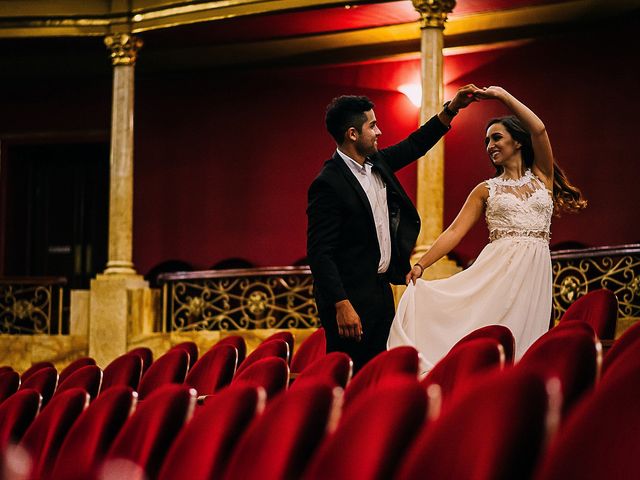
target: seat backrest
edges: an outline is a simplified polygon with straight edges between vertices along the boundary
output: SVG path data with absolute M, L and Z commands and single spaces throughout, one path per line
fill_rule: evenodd
M 448 403 L 453 396 L 456 390 L 461 388 L 468 382 L 472 381 L 479 376 L 495 370 L 500 370 L 504 368 L 505 356 L 501 345 L 496 339 L 487 337 L 478 337 L 461 343 L 454 347 L 445 357 L 440 360 L 421 382 L 425 389 L 434 383 L 440 386 L 443 403 Z
M 11 366 L 3 365 L 5 366 L 0 366 L 0 374 L 7 372 L 15 371 L 14 370 Z
M 51 367 L 45 367 L 35 372 L 22 381 L 20 389 L 25 389 L 29 388 L 38 391 L 42 397 L 42 408 L 44 408 L 53 395 L 56 389 L 58 381 L 58 374 L 55 368 Z
M 640 410 L 636 401 L 640 396 L 640 364 L 636 364 L 623 375 L 609 380 L 603 379 L 592 394 L 577 406 L 558 433 L 551 444 L 544 459 L 540 463 L 535 480 L 566 479 L 599 479 L 603 478 L 620 479 L 640 478 L 640 469 L 637 462 L 640 457 L 640 443 L 637 438 L 640 427 Z
M 408 376 L 401 377 L 389 377 L 377 386 L 362 394 L 353 406 L 340 421 L 337 429 L 323 441 L 302 478 L 308 480 L 319 480 L 329 478 L 336 480 L 347 480 L 351 479 L 368 480 L 392 478 L 400 460 L 426 419 L 427 405 L 426 391 L 413 379 Z
M 347 385 L 351 378 L 353 370 L 353 363 L 350 357 L 346 353 L 340 352 L 332 352 L 319 358 L 314 362 L 308 365 L 305 369 L 300 372 L 292 383 L 291 388 L 297 388 L 303 385 L 321 380 L 344 389 Z
M 233 346 L 237 349 L 238 353 L 238 366 L 243 362 L 246 356 L 246 343 L 243 337 L 238 335 L 233 335 L 222 338 L 214 345 L 219 345 L 228 344 Z
M 179 349 L 186 351 L 189 355 L 190 360 L 189 369 L 191 369 L 195 363 L 199 358 L 199 351 L 198 347 L 196 343 L 192 341 L 187 341 L 176 344 L 167 351 L 171 351 Z
M 98 395 L 100 391 L 102 382 L 103 374 L 102 370 L 97 365 L 87 365 L 70 374 L 65 381 L 61 382 L 55 392 L 54 396 L 59 394 L 62 392 L 72 388 L 83 388 L 90 396 L 91 400 L 95 399 Z
M 9 442 L 16 443 L 20 440 L 39 412 L 42 399 L 41 395 L 35 390 L 31 389 L 23 389 L 13 395 L 0 405 L 0 452 Z
M 279 339 L 273 339 L 269 341 L 259 344 L 257 348 L 250 354 L 246 358 L 237 368 L 236 375 L 239 374 L 254 363 L 265 358 L 272 357 L 280 357 L 288 363 L 289 353 L 289 347 L 286 341 Z
M 617 360 L 622 354 L 631 349 L 640 349 L 640 322 L 636 322 L 623 333 L 613 344 L 609 350 L 605 355 L 603 359 L 602 369 L 603 377 L 607 371 Z
M 452 349 L 467 341 L 479 338 L 491 338 L 496 340 L 503 346 L 505 357 L 505 363 L 508 365 L 512 364 L 514 360 L 515 348 L 515 339 L 510 329 L 503 325 L 489 325 L 477 329 L 468 334 L 456 343 Z
M 263 480 L 290 479 L 299 478 L 316 448 L 326 433 L 329 421 L 337 405 L 332 386 L 317 384 L 304 387 L 279 396 L 266 408 L 265 412 L 252 423 L 240 440 L 231 458 L 224 478 L 229 480 L 243 478 L 259 478 Z
M 142 374 L 144 375 L 149 368 L 152 364 L 154 360 L 153 353 L 151 349 L 147 347 L 138 347 L 129 351 L 128 354 L 139 356 L 143 362 Z
M 143 374 L 139 387 L 138 392 L 140 400 L 144 400 L 152 391 L 163 385 L 173 383 L 178 384 L 182 384 L 186 378 L 189 362 L 189 353 L 179 348 L 178 350 L 170 351 L 158 358 L 151 366 L 147 372 Z
M 115 386 L 94 401 L 78 418 L 69 431 L 60 449 L 52 472 L 48 480 L 81 480 L 95 477 L 97 468 L 101 463 L 109 448 L 126 421 L 134 410 L 137 400 L 137 395 L 129 386 Z
M 55 368 L 54 364 L 48 361 L 37 362 L 32 364 L 32 366 L 22 373 L 21 377 L 21 381 L 24 382 L 35 373 L 40 370 L 46 368 Z
M 216 344 L 197 361 L 190 370 L 186 377 L 185 384 L 195 388 L 199 395 L 209 395 L 214 393 L 231 383 L 233 377 L 236 369 L 237 361 L 237 349 L 231 345 L 218 345 Z
M 159 388 L 149 395 L 138 407 L 135 412 L 127 421 L 117 436 L 107 454 L 101 470 L 104 478 L 118 478 L 114 472 L 120 466 L 123 459 L 136 465 L 146 472 L 147 478 L 157 478 L 160 467 L 173 441 L 183 426 L 191 417 L 196 401 L 196 391 L 187 386 L 169 384 Z
M 44 474 L 51 471 L 61 445 L 67 433 L 78 417 L 89 404 L 89 396 L 82 388 L 74 388 L 63 392 L 53 398 L 49 404 L 35 419 L 24 434 L 20 444 L 31 456 L 33 462 L 31 478 L 42 478 Z
M 17 372 L 13 371 L 7 371 L 0 373 L 0 402 L 1 404 L 4 400 L 18 391 L 20 384 L 20 376 Z
M 345 391 L 343 408 L 347 411 L 352 401 L 365 391 L 375 386 L 382 380 L 388 376 L 395 376 L 401 374 L 405 374 L 417 379 L 419 362 L 418 353 L 413 347 L 406 346 L 402 346 L 380 353 L 367 363 L 353 378 L 347 387 Z
M 179 478 L 187 478 L 191 480 L 205 480 L 221 477 L 240 438 L 256 415 L 263 411 L 266 399 L 265 394 L 261 389 L 245 385 L 228 388 L 211 398 L 197 413 L 197 420 L 189 422 L 182 430 L 168 452 L 159 475 L 159 480 L 171 480 Z M 224 347 L 235 348 L 230 345 L 222 345 Z
M 320 327 L 301 343 L 297 350 L 293 355 L 291 362 L 291 369 L 292 373 L 301 373 L 305 368 L 326 355 L 326 339 L 324 329 Z
M 403 459 L 396 478 L 402 480 L 421 478 L 436 478 L 442 480 L 472 479 L 477 480 L 500 480 L 528 478 L 537 460 L 546 434 L 545 425 L 547 409 L 547 395 L 544 381 L 532 373 L 514 369 L 486 376 L 484 381 L 467 390 L 464 395 L 457 397 L 453 405 L 437 419 L 421 431 Z
M 233 379 L 232 385 L 244 384 L 248 384 L 262 387 L 265 391 L 268 399 L 272 398 L 278 393 L 286 389 L 288 384 L 289 376 L 289 371 L 287 363 L 284 359 L 277 357 L 267 357 L 255 362 L 241 372 L 237 373 Z
M 589 332 L 579 329 L 569 329 L 552 334 L 548 334 L 534 343 L 522 358 L 515 368 L 528 370 L 537 374 L 546 380 L 556 377 L 560 380 L 562 395 L 562 412 L 563 418 L 573 406 L 596 382 L 600 362 L 601 350 L 599 342 Z
M 96 361 L 90 357 L 82 357 L 73 361 L 62 370 L 59 375 L 59 384 L 62 384 L 68 377 L 70 375 L 82 367 L 92 365 L 96 365 Z
M 115 359 L 104 369 L 103 376 L 103 380 L 101 390 L 101 394 L 115 385 L 128 386 L 137 391 L 138 389 L 142 373 L 143 360 L 139 355 L 124 354 Z
M 268 342 L 274 340 L 282 340 L 286 342 L 289 348 L 289 356 L 288 361 L 290 361 L 294 353 L 295 341 L 294 335 L 288 330 L 284 330 L 275 333 L 265 339 L 261 343 Z
M 617 320 L 618 302 L 616 296 L 611 290 L 605 289 L 599 289 L 590 292 L 577 299 L 573 304 L 571 304 L 561 318 L 560 322 L 571 320 L 581 320 L 585 321 L 592 326 L 599 338 L 603 339 L 612 340 L 615 335 Z

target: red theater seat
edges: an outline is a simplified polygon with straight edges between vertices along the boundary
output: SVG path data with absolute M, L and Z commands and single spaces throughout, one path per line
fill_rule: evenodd
M 238 366 L 243 362 L 246 356 L 246 343 L 243 337 L 238 335 L 233 335 L 222 338 L 214 345 L 224 345 L 226 344 L 234 346 L 238 352 Z
M 581 320 L 586 322 L 591 325 L 600 339 L 613 340 L 615 333 L 617 321 L 618 302 L 614 293 L 607 289 L 599 289 L 588 293 L 578 299 L 572 304 L 568 308 L 561 318 L 560 323 L 569 320 Z
M 17 372 L 13 371 L 6 371 L 0 374 L 0 404 L 6 399 L 12 395 L 17 392 L 20 386 L 20 376 Z
M 154 360 L 153 357 L 153 353 L 151 349 L 147 347 L 137 347 L 128 352 L 128 354 L 137 356 L 141 358 L 143 362 L 143 367 L 142 374 L 144 375 L 148 369 L 152 364 Z
M 0 405 L 0 453 L 9 442 L 14 443 L 19 442 L 25 432 L 37 415 L 40 409 L 42 398 L 40 394 L 35 390 L 31 389 L 24 389 L 14 394 Z
M 254 363 L 235 376 L 232 382 L 232 386 L 240 384 L 248 384 L 262 387 L 266 392 L 268 400 L 272 398 L 278 393 L 286 389 L 288 384 L 289 376 L 289 371 L 288 366 L 283 358 L 275 357 L 266 357 Z
M 265 358 L 272 357 L 280 357 L 288 363 L 289 355 L 289 347 L 286 341 L 279 339 L 273 339 L 269 341 L 261 343 L 238 367 L 236 374 L 237 375 L 254 363 Z
M 35 419 L 24 434 L 20 444 L 32 457 L 32 465 L 31 478 L 39 479 L 50 472 L 56 460 L 58 452 L 67 433 L 78 417 L 89 404 L 89 395 L 83 390 L 79 388 L 74 388 L 61 393 L 53 398 L 49 404 Z
M 411 480 L 421 478 L 444 480 L 472 479 L 477 480 L 509 480 L 529 478 L 537 460 L 545 435 L 545 420 L 547 409 L 547 396 L 544 382 L 535 374 L 514 369 L 495 373 L 457 398 L 445 414 L 424 428 L 413 443 L 403 461 L 396 479 L 401 480 Z
M 185 384 L 195 388 L 199 395 L 209 395 L 216 392 L 230 383 L 235 373 L 237 362 L 237 352 L 236 348 L 230 345 L 220 345 L 216 344 L 203 355 L 193 366 L 186 377 Z
M 623 333 L 621 337 L 616 340 L 603 358 L 603 366 L 602 364 L 603 375 L 605 375 L 608 369 L 617 362 L 619 358 L 629 350 L 640 350 L 640 322 L 637 322 L 630 327 Z
M 427 396 L 416 380 L 406 376 L 388 378 L 377 386 L 362 394 L 341 420 L 336 431 L 325 439 L 314 456 L 307 470 L 303 476 L 304 480 L 322 480 L 326 479 L 339 480 L 370 480 L 391 478 L 400 460 L 425 420 L 427 408 Z
M 300 373 L 309 365 L 326 355 L 326 340 L 325 333 L 323 328 L 318 328 L 315 332 L 310 335 L 307 339 L 303 341 L 296 352 L 295 352 L 291 361 L 291 371 L 294 373 Z
M 102 462 L 109 448 L 134 409 L 137 401 L 137 395 L 129 386 L 114 386 L 92 403 L 78 418 L 69 431 L 60 449 L 52 472 L 49 480 L 82 480 L 95 478 L 97 474 L 97 469 Z
M 169 384 L 182 384 L 186 378 L 189 362 L 189 353 L 179 348 L 178 350 L 170 351 L 157 359 L 151 366 L 147 372 L 143 374 L 138 391 L 140 400 L 144 400 L 151 392 L 164 385 Z
M 247 431 L 242 437 L 230 460 L 228 468 L 223 478 L 230 480 L 255 478 L 265 480 L 296 479 L 300 477 L 314 451 L 326 433 L 329 420 L 336 405 L 333 391 L 333 387 L 320 384 L 307 386 L 279 396 L 266 408 L 265 412 L 252 423 Z
M 35 373 L 45 368 L 55 368 L 54 364 L 50 362 L 46 361 L 36 362 L 21 375 L 21 381 L 24 382 Z
M 514 360 L 515 346 L 515 340 L 511 331 L 508 327 L 501 325 L 487 325 L 489 326 L 482 327 L 473 331 L 461 339 L 452 349 L 462 343 L 479 338 L 492 338 L 499 342 L 503 346 L 505 357 L 505 364 L 508 365 L 512 364 Z
M 58 381 L 58 375 L 56 369 L 52 367 L 45 367 L 35 372 L 22 382 L 20 389 L 35 389 L 42 397 L 42 408 L 44 408 L 53 395 L 56 389 Z
M 231 456 L 240 438 L 256 415 L 263 411 L 266 399 L 264 391 L 248 385 L 240 385 L 227 389 L 212 397 L 198 412 L 197 419 L 187 424 L 179 434 L 167 455 L 159 475 L 159 480 L 170 480 L 184 478 L 191 480 L 205 480 L 222 477 Z M 229 345 L 223 345 L 223 347 L 234 348 Z
M 142 374 L 143 362 L 141 357 L 137 355 L 125 354 L 114 359 L 104 370 L 103 375 L 103 380 L 101 389 L 101 393 L 115 386 L 128 386 L 137 392 Z
M 196 343 L 192 341 L 186 341 L 175 345 L 167 351 L 182 350 L 186 351 L 189 355 L 190 362 L 189 365 L 189 369 L 191 369 L 199 357 L 199 352 L 198 347 Z
M 60 383 L 54 395 L 54 396 L 72 388 L 81 388 L 87 392 L 90 396 L 91 400 L 95 399 L 99 394 L 102 382 L 103 374 L 102 370 L 97 365 L 88 365 L 77 370 L 68 376 L 66 380 Z
M 293 334 L 289 331 L 285 330 L 285 331 L 276 332 L 262 341 L 261 343 L 265 343 L 274 340 L 282 340 L 286 342 L 289 348 L 289 356 L 288 358 L 290 362 L 292 356 L 293 356 L 295 344 L 295 340 Z
M 164 385 L 149 395 L 128 420 L 114 441 L 106 456 L 106 459 L 101 469 L 103 478 L 142 478 L 135 476 L 133 472 L 140 474 L 140 469 L 151 479 L 157 478 L 162 463 L 173 441 L 185 423 L 189 420 L 194 408 L 196 400 L 196 392 L 192 388 L 182 385 Z M 123 464 L 122 459 L 128 462 Z
M 86 366 L 93 365 L 97 365 L 94 359 L 90 357 L 83 357 L 73 361 L 62 370 L 59 375 L 59 384 L 62 384 L 68 377 L 70 375 L 79 369 Z
M 350 357 L 346 354 L 342 352 L 332 352 L 323 356 L 308 366 L 300 373 L 297 376 L 292 384 L 291 388 L 298 388 L 303 385 L 320 381 L 332 385 L 345 389 L 351 378 L 353 369 L 353 363 Z

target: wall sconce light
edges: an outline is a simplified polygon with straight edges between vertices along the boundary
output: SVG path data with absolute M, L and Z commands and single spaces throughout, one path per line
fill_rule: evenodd
M 398 90 L 406 96 L 411 102 L 411 103 L 417 107 L 421 107 L 422 93 L 422 89 L 420 84 L 414 83 L 404 84 L 399 86 Z

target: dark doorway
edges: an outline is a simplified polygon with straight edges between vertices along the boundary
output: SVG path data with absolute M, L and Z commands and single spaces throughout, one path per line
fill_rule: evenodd
M 78 144 L 8 145 L 5 166 L 6 188 L 4 272 L 5 276 L 66 276 L 69 288 L 88 288 L 90 279 L 105 268 L 107 257 L 109 162 L 109 146 L 105 143 L 76 143 Z

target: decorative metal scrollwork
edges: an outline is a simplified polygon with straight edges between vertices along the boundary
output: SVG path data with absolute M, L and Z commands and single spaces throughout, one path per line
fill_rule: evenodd
M 320 326 L 312 291 L 312 279 L 309 268 L 283 267 L 278 269 L 271 268 L 261 269 L 197 272 L 185 274 L 165 274 L 160 278 L 164 283 L 165 324 L 168 331 L 219 330 L 229 330 L 270 328 L 314 328 Z
M 52 282 L 48 279 L 42 279 L 40 284 L 37 278 L 23 279 L 0 279 L 0 334 L 36 334 L 61 333 L 62 309 L 62 286 L 66 281 L 58 279 Z

